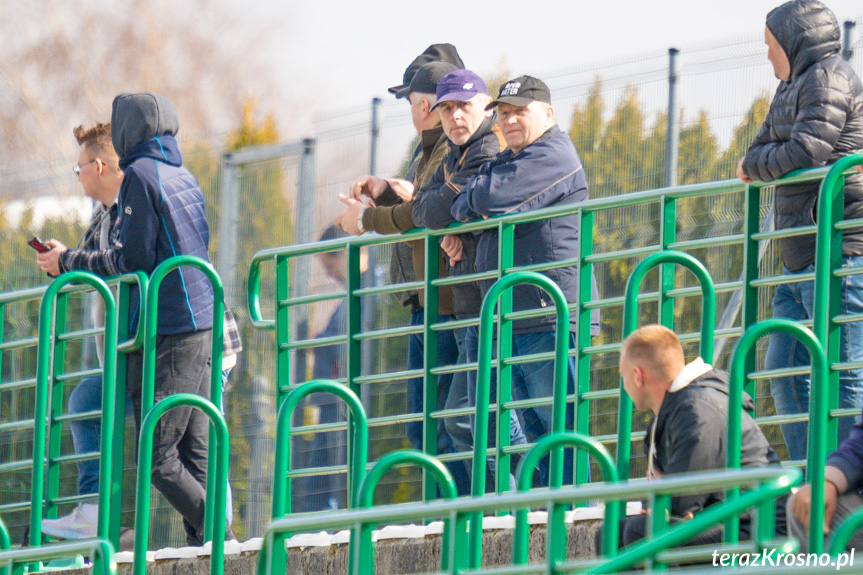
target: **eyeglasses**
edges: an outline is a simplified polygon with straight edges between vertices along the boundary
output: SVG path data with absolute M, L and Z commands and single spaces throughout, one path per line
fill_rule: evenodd
M 74 173 L 76 177 L 80 176 L 81 171 L 82 167 L 95 162 L 99 160 L 97 158 L 83 164 L 77 164 L 72 168 Z

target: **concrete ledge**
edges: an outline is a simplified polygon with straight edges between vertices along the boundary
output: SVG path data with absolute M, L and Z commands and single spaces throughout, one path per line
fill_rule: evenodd
M 376 574 L 390 574 L 394 575 L 431 572 L 439 570 L 441 542 L 440 534 L 417 537 L 379 540 L 375 545 L 376 551 L 375 560 Z M 347 570 L 348 556 L 348 544 L 342 543 L 325 546 L 294 547 L 289 549 L 287 574 L 298 575 L 344 574 Z M 511 563 L 513 528 L 499 529 L 486 529 L 483 538 L 483 565 L 505 565 Z M 189 558 L 157 559 L 147 566 L 148 575 L 208 575 L 210 564 L 208 555 Z M 568 558 L 594 558 L 593 544 L 595 533 L 601 525 L 600 520 L 583 520 L 569 524 Z M 226 554 L 224 575 L 255 575 L 259 552 L 255 551 L 240 552 L 235 554 Z M 546 524 L 536 524 L 531 526 L 529 562 L 541 562 L 545 556 Z M 132 567 L 131 563 L 119 563 L 118 570 L 119 575 L 130 575 Z M 84 575 L 90 573 L 89 568 L 64 571 L 72 575 Z

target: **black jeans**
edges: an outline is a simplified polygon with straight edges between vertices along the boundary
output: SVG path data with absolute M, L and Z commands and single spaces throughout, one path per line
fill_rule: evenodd
M 151 482 L 182 516 L 188 544 L 199 546 L 203 544 L 206 486 L 209 419 L 199 410 L 185 405 L 165 413 L 154 428 Z M 178 335 L 156 336 L 155 402 L 178 393 L 193 393 L 209 399 L 209 382 L 211 358 L 211 330 Z M 137 429 L 140 431 L 143 354 L 139 351 L 129 355 L 127 370 L 127 385 L 132 402 Z

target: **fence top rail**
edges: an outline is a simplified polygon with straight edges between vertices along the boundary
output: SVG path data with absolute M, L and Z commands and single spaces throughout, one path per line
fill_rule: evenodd
M 724 490 L 732 486 L 750 487 L 776 479 L 783 479 L 790 486 L 800 482 L 802 474 L 797 468 L 763 467 L 738 470 L 722 470 L 681 474 L 655 481 L 639 479 L 617 484 L 588 484 L 550 489 L 536 489 L 525 492 L 509 492 L 493 495 L 486 495 L 482 498 L 464 497 L 453 500 L 439 500 L 424 503 L 394 504 L 363 509 L 346 510 L 342 514 L 318 513 L 293 516 L 275 520 L 268 525 L 264 539 L 271 537 L 277 532 L 302 532 L 312 529 L 316 530 L 341 529 L 364 523 L 384 523 L 419 518 L 447 518 L 453 513 L 490 512 L 557 503 L 580 503 L 595 500 L 610 501 L 648 498 L 654 495 L 677 495 Z
M 50 286 L 50 284 L 40 286 L 0 293 L 0 304 L 5 304 L 41 298 Z M 138 273 L 129 273 L 104 279 L 105 283 L 111 286 L 127 283 L 140 283 L 141 279 Z M 95 291 L 93 287 L 88 284 L 80 283 L 75 283 L 63 287 L 59 293 L 65 294 Z M 145 279 L 147 274 L 143 274 Z
M 667 187 L 603 198 L 591 199 L 575 203 L 483 219 L 468 223 L 453 223 L 449 227 L 439 230 L 415 229 L 401 234 L 389 235 L 367 234 L 357 237 L 343 238 L 314 243 L 270 248 L 256 252 L 252 259 L 253 267 L 278 256 L 294 257 L 344 249 L 349 245 L 371 246 L 402 242 L 411 239 L 442 236 L 457 230 L 463 232 L 494 228 L 504 224 L 516 224 L 574 214 L 581 211 L 592 212 L 656 202 L 664 197 L 678 199 L 707 195 L 728 194 L 742 191 L 747 187 L 738 178 L 672 187 Z M 790 173 L 782 179 L 767 183 L 757 182 L 749 186 L 763 187 L 801 183 L 823 179 L 831 167 L 825 166 Z

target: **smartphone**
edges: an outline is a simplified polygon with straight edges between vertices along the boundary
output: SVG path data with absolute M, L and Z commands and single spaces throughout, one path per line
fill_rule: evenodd
M 29 245 L 38 252 L 43 253 L 51 251 L 51 248 L 43 242 L 37 237 L 34 236 L 31 240 L 28 241 L 28 245 Z

